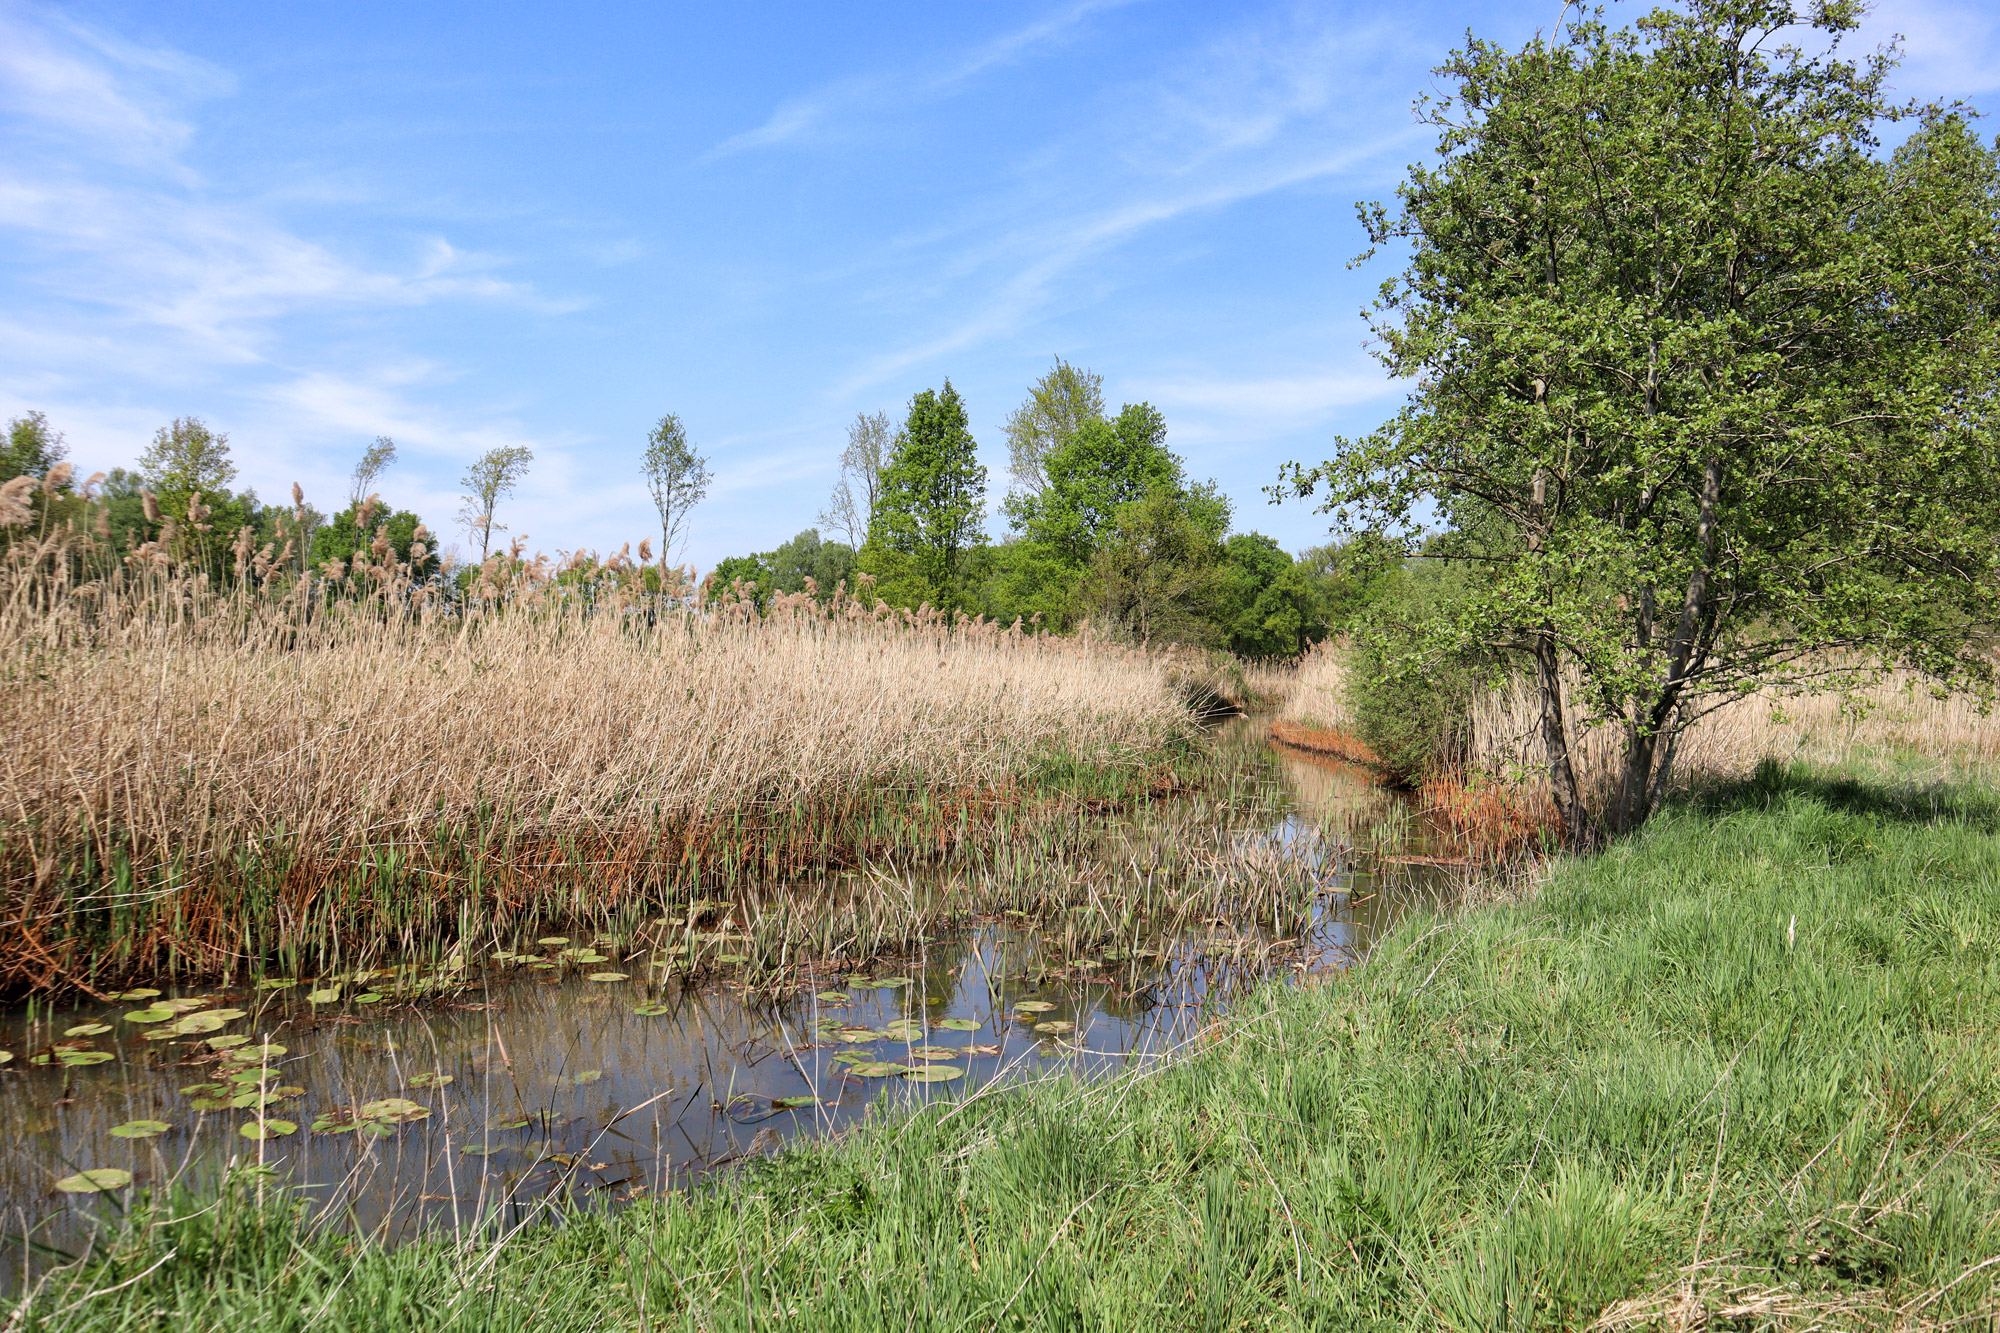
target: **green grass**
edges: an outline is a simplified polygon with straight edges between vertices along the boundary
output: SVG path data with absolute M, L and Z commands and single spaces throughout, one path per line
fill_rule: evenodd
M 1594 860 L 1560 865 L 1531 902 L 1407 921 L 1352 978 L 1303 991 L 1267 990 L 1191 1059 L 1092 1088 L 1062 1081 L 874 1123 L 836 1143 L 806 1145 L 684 1196 L 517 1234 L 495 1248 L 436 1240 L 387 1251 L 310 1230 L 286 1210 L 236 1200 L 179 1221 L 135 1216 L 90 1263 L 49 1280 L 14 1327 L 172 1330 L 569 1329 L 1540 1329 L 1667 1326 L 1665 1311 L 1685 1301 L 1708 1311 L 1709 1328 L 1990 1326 L 1999 1282 L 2000 1207 L 2000 803 L 1981 790 L 1897 790 L 1833 776 L 1766 769 L 1756 781 L 1680 806 Z

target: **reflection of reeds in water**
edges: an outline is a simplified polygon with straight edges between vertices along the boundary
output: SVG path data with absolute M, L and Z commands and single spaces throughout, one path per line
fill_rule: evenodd
M 1112 801 L 1143 789 L 1188 728 L 1163 665 L 1141 654 L 938 617 L 894 615 L 857 597 L 783 599 L 767 619 L 736 603 L 699 613 L 645 597 L 629 568 L 577 585 L 547 569 L 495 557 L 473 585 L 479 599 L 462 613 L 393 564 L 302 583 L 250 576 L 222 592 L 154 547 L 106 569 L 84 539 L 15 544 L 0 565 L 0 657 L 8 674 L 0 781 L 8 930 L 0 940 L 0 985 L 61 986 L 154 969 L 214 974 L 266 957 L 298 971 L 337 964 L 343 940 L 475 935 L 489 922 L 571 917 L 815 866 L 948 851 L 1035 806 L 1026 777 Z

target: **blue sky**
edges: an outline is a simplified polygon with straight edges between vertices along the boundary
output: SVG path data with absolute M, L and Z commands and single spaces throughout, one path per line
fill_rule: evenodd
M 1409 107 L 1464 30 L 1515 43 L 1554 20 L 1560 5 L 1169 3 L 690 4 L 0 3 L 0 414 L 47 410 L 85 470 L 132 462 L 157 425 L 190 413 L 231 434 L 244 482 L 275 499 L 296 479 L 327 510 L 371 437 L 393 435 L 403 456 L 379 487 L 387 500 L 447 527 L 465 463 L 494 444 L 527 444 L 537 455 L 529 481 L 500 517 L 538 549 L 612 548 L 656 530 L 636 466 L 648 426 L 677 411 L 717 473 L 685 554 L 697 564 L 773 545 L 812 523 L 832 484 L 848 421 L 951 378 L 968 400 L 997 503 L 1006 472 L 1001 421 L 1057 353 L 1103 374 L 1108 402 L 1150 400 L 1167 414 L 1171 445 L 1236 499 L 1239 521 L 1297 549 L 1324 538 L 1323 522 L 1299 504 L 1269 508 L 1261 492 L 1284 460 L 1322 458 L 1331 435 L 1367 430 L 1400 400 L 1365 352 L 1359 312 L 1387 268 L 1346 269 L 1361 244 L 1352 202 L 1385 196 L 1430 143 Z M 1907 35 L 1904 93 L 1980 97 L 2000 89 L 2000 6 L 1906 0 L 1877 10 L 1869 36 Z

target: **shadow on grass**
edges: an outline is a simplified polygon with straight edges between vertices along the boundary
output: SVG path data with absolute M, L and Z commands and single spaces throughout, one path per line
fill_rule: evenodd
M 1830 810 L 1887 823 L 1914 824 L 1957 823 L 1983 833 L 2000 833 L 2000 792 L 1970 783 L 1899 783 L 1890 778 L 1814 768 L 1803 763 L 1788 764 L 1766 758 L 1748 778 L 1704 784 L 1684 798 L 1688 808 L 1710 815 L 1769 810 L 1800 800 L 1812 801 Z

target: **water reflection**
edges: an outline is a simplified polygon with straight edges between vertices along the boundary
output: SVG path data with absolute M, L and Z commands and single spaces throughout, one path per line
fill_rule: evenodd
M 98 1207 L 90 1196 L 58 1193 L 57 1182 L 83 1169 L 129 1170 L 138 1185 L 210 1186 L 230 1169 L 267 1168 L 357 1228 L 395 1236 L 498 1218 L 511 1224 L 570 1194 L 629 1200 L 804 1134 L 840 1129 L 881 1098 L 957 1098 L 995 1082 L 1059 1070 L 1098 1074 L 1175 1051 L 1246 985 L 1350 964 L 1406 895 L 1385 891 L 1372 850 L 1412 835 L 1397 800 L 1348 767 L 1286 752 L 1257 766 L 1283 782 L 1282 818 L 1236 834 L 1226 875 L 1290 877 L 1311 899 L 1293 928 L 1225 911 L 1170 936 L 1138 932 L 1125 945 L 1075 951 L 1064 935 L 1004 913 L 865 974 L 815 976 L 807 990 L 778 999 L 648 981 L 646 951 L 593 941 L 622 980 L 587 981 L 588 967 L 495 973 L 451 1002 L 388 1010 L 300 1004 L 277 991 L 210 992 L 195 1013 L 243 1009 L 224 1036 L 155 1040 L 127 1015 L 159 1000 L 11 1015 L 4 1031 L 17 1060 L 0 1072 L 0 1113 L 11 1130 L 0 1164 L 0 1197 L 13 1215 L 8 1231 L 62 1248 L 74 1243 Z M 1106 831 L 1107 859 L 1149 830 L 1116 823 Z M 62 1047 L 113 1054 L 94 1064 L 65 1065 Z M 153 1136 L 115 1137 L 113 1130 L 151 1120 L 167 1127 Z M 1257 731 L 1239 723 L 1225 746 L 1261 746 Z

